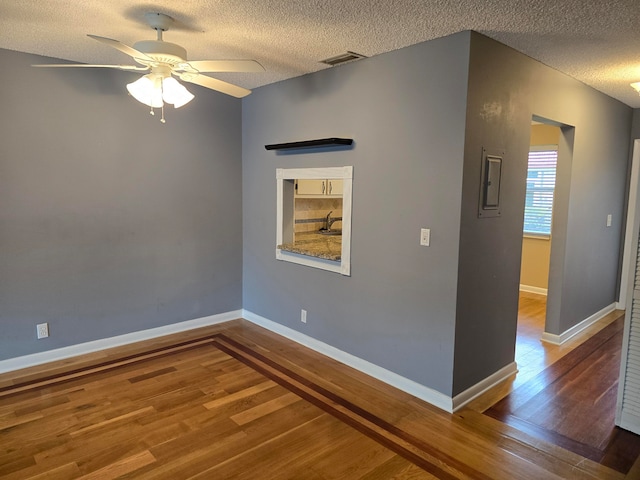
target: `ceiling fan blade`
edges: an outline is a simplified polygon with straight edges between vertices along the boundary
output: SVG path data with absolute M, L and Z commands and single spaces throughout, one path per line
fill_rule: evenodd
M 265 71 L 265 69 L 261 64 L 254 60 L 204 60 L 200 61 L 191 61 L 179 64 L 179 68 L 188 71 L 194 70 L 197 72 L 258 72 Z
M 88 34 L 88 36 L 100 42 L 110 46 L 134 58 L 138 58 L 148 60 L 154 60 L 148 56 L 144 53 L 137 50 L 116 40 L 104 37 Z
M 124 65 L 109 65 L 87 64 L 32 64 L 33 67 L 62 68 L 108 68 L 131 71 L 145 71 L 149 69 L 149 67 L 143 67 Z
M 214 90 L 233 96 L 237 98 L 241 98 L 251 93 L 251 90 L 246 89 L 208 76 L 186 72 L 177 74 L 183 80 L 192 83 Z

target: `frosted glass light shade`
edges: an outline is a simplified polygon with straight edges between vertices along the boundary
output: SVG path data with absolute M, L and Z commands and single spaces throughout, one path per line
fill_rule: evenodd
M 134 82 L 127 85 L 127 89 L 132 96 L 141 103 L 153 108 L 161 108 L 165 102 L 171 104 L 177 109 L 190 101 L 195 97 L 185 87 L 172 77 L 161 78 L 160 76 L 152 74 L 147 74 Z
M 158 108 L 163 107 L 162 92 L 158 85 L 156 85 L 155 79 L 150 78 L 150 75 L 145 75 L 134 82 L 127 85 L 127 89 L 132 96 L 141 103 L 153 108 Z
M 192 100 L 195 97 L 185 87 L 172 77 L 165 77 L 162 83 L 163 97 L 164 101 L 168 103 L 173 104 L 175 108 L 179 108 Z
M 635 82 L 630 84 L 632 88 L 634 88 L 639 94 L 640 92 L 640 82 Z

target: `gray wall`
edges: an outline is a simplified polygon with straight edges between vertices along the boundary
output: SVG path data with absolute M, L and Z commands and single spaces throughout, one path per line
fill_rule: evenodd
M 243 101 L 243 144 L 244 306 L 247 310 L 294 329 L 446 394 L 451 394 L 460 207 L 469 34 L 462 33 L 258 89 Z M 275 260 L 276 216 L 276 168 L 342 166 L 354 166 L 351 277 Z M 329 137 L 353 137 L 356 146 L 351 150 L 323 151 L 284 155 L 265 151 L 264 144 Z M 419 246 L 420 227 L 431 227 L 431 247 Z M 300 323 L 300 309 L 308 310 L 308 324 Z
M 628 212 L 628 203 L 630 191 L 630 182 L 632 166 L 633 152 L 635 141 L 636 139 L 640 139 L 640 109 L 633 109 L 631 133 L 629 140 L 629 159 L 627 169 L 627 182 L 625 186 L 625 208 L 623 216 L 625 220 L 623 223 L 623 232 L 626 232 L 627 225 L 626 220 Z M 624 249 L 624 235 L 622 235 L 620 241 L 619 269 L 622 270 L 624 259 L 622 253 Z M 619 278 L 617 286 L 618 296 L 620 297 L 621 280 Z
M 631 149 L 632 147 L 634 138 L 635 139 L 640 139 L 640 109 L 634 109 L 633 112 L 633 117 L 631 137 Z
M 34 69 L 31 63 L 52 63 L 52 59 L 0 50 L 0 183 L 0 360 L 17 356 L 238 309 L 242 307 L 241 184 L 241 101 L 194 86 L 188 86 L 197 99 L 181 109 L 167 108 L 165 126 L 125 92 L 125 85 L 138 75 L 108 70 Z M 50 322 L 51 338 L 36 341 L 36 323 Z
M 622 232 L 629 138 L 632 110 L 623 104 L 482 35 L 472 33 L 471 48 L 463 191 L 455 355 L 454 395 L 462 391 L 513 361 L 517 308 L 527 156 L 532 114 L 576 128 L 564 128 L 560 148 L 554 218 L 547 326 L 548 333 L 560 334 L 617 300 L 618 260 Z M 498 218 L 477 219 L 482 146 L 499 147 L 506 151 L 501 198 L 502 216 Z M 613 214 L 613 227 L 606 228 L 606 215 Z M 573 157 L 569 150 L 573 142 Z
M 630 108 L 481 35 L 467 32 L 259 89 L 243 103 L 244 271 L 244 305 L 247 310 L 309 335 L 443 393 L 455 396 L 513 361 L 514 357 L 526 168 L 531 118 L 534 114 L 575 128 L 564 128 L 555 222 L 548 332 L 559 334 L 615 302 L 631 114 Z M 275 168 L 354 165 L 352 272 L 351 278 L 275 260 Z M 482 146 L 506 150 L 501 218 L 478 220 L 477 213 Z M 357 141 L 354 150 L 284 155 L 263 151 L 263 144 L 324 137 L 351 136 Z M 417 246 L 420 226 L 432 228 L 432 247 Z M 308 310 L 308 324 L 299 323 L 301 308 Z M 606 214 L 613 214 L 613 227 L 605 228 Z
M 560 166 L 552 256 L 548 332 L 559 334 L 615 301 L 632 109 L 481 35 L 465 32 L 258 89 L 241 103 L 234 99 L 190 85 L 197 100 L 180 110 L 168 109 L 166 126 L 146 113 L 145 108 L 124 94 L 124 84 L 137 76 L 115 71 L 34 70 L 28 65 L 49 59 L 0 50 L 2 95 L 0 130 L 0 359 L 244 308 L 448 395 L 455 395 L 513 361 L 525 175 L 531 115 L 538 115 L 565 125 L 562 150 L 573 153 Z M 353 165 L 352 276 L 346 276 L 275 260 L 276 168 Z M 505 149 L 502 218 L 477 220 L 480 156 L 482 146 Z M 331 136 L 354 137 L 354 149 L 281 154 L 264 150 L 265 144 Z M 35 341 L 35 323 L 50 322 L 52 337 Z M 419 246 L 420 227 L 431 228 L 431 247 Z M 299 322 L 301 308 L 308 310 L 308 324 Z M 613 214 L 613 227 L 604 227 L 607 213 Z

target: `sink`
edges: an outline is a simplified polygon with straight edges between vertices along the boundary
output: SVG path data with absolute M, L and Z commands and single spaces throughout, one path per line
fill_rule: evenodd
M 320 229 L 319 232 L 320 234 L 325 235 L 342 235 L 342 230 L 340 229 L 330 230 Z

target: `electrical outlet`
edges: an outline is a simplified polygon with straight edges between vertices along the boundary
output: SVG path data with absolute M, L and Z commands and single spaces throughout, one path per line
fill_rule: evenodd
M 301 322 L 303 323 L 307 323 L 307 311 L 303 309 L 301 311 Z
M 44 323 L 40 324 L 37 324 L 37 338 L 40 339 L 45 338 L 49 336 L 49 330 L 48 323 Z
M 606 226 L 609 227 L 612 225 L 612 214 L 609 214 L 607 215 Z

